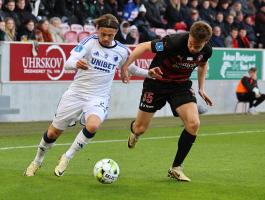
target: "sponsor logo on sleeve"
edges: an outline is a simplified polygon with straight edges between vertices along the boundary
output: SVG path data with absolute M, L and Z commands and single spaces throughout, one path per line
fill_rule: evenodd
M 77 52 L 81 52 L 83 48 L 83 46 L 79 45 L 75 47 L 75 51 Z
M 164 46 L 163 42 L 158 42 L 155 44 L 155 48 L 157 52 L 165 51 L 164 50 Z

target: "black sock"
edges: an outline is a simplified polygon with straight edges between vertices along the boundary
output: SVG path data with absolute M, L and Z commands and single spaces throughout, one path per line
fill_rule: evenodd
M 133 125 L 135 121 L 134 119 L 131 123 L 130 128 L 131 131 L 134 135 L 133 126 Z
M 94 137 L 96 132 L 94 133 L 89 132 L 85 127 L 84 127 L 82 131 L 85 137 L 89 138 L 93 138 Z
M 189 152 L 196 138 L 196 136 L 192 135 L 184 129 L 179 139 L 178 144 L 178 149 L 172 166 L 174 167 L 181 166 L 181 165 Z
M 52 139 L 48 138 L 48 134 L 47 136 L 48 131 L 46 131 L 43 136 L 44 141 L 47 143 L 53 143 L 57 140 L 56 139 Z

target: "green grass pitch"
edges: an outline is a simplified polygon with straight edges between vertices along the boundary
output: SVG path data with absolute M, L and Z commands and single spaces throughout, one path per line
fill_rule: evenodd
M 131 150 L 127 149 L 127 139 L 129 132 L 130 119 L 112 120 L 107 120 L 97 133 L 93 143 L 88 145 L 72 159 L 64 176 L 59 178 L 53 175 L 53 171 L 61 154 L 65 152 L 81 127 L 70 128 L 59 138 L 55 147 L 48 152 L 42 167 L 34 177 L 26 177 L 22 176 L 24 170 L 34 157 L 38 143 L 49 122 L 20 123 L 0 123 L 0 200 L 66 200 L 74 199 L 95 200 L 99 199 L 116 200 L 200 200 L 265 200 L 265 114 L 255 116 L 245 115 L 225 115 L 201 116 L 201 126 L 198 137 L 184 164 L 184 171 L 193 181 L 189 183 L 178 182 L 167 177 L 167 171 L 171 164 L 176 151 L 178 138 L 183 128 L 181 122 L 178 118 L 155 118 L 146 134 L 141 138 L 135 149 Z M 110 185 L 104 185 L 96 181 L 92 174 L 94 163 L 103 158 L 112 158 L 119 164 L 121 171 L 118 181 Z

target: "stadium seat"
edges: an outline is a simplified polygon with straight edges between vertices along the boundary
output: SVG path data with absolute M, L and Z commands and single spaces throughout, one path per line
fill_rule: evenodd
M 172 29 L 167 29 L 166 31 L 167 35 L 174 34 L 177 32 L 176 30 Z
M 71 24 L 70 29 L 72 30 L 70 31 L 75 31 L 77 34 L 83 31 L 84 31 L 83 26 L 79 24 Z
M 78 40 L 78 36 L 76 32 L 74 31 L 69 31 L 64 34 L 65 42 L 70 43 L 77 43 Z
M 165 29 L 160 28 L 156 28 L 155 30 L 155 34 L 162 38 L 167 35 L 167 33 Z
M 83 31 L 79 33 L 78 36 L 78 42 L 82 41 L 84 38 L 90 35 L 91 35 L 91 33 L 86 31 Z
M 85 31 L 90 33 L 91 34 L 96 32 L 96 27 L 93 25 L 85 24 L 83 28 L 84 30 Z
M 60 26 L 63 32 L 63 34 L 67 32 L 68 31 L 70 31 L 70 26 L 66 23 L 62 23 Z
M 235 113 L 238 113 L 239 111 L 244 114 L 246 114 L 248 111 L 249 106 L 249 102 L 237 101 L 235 108 Z M 242 109 L 239 109 L 240 108 Z

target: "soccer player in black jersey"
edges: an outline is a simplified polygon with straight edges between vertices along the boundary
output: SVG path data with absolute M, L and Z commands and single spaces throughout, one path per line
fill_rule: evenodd
M 156 79 L 144 79 L 142 94 L 140 101 L 139 110 L 136 118 L 131 125 L 131 134 L 128 140 L 128 147 L 133 148 L 141 135 L 146 131 L 156 111 L 160 109 L 168 102 L 174 115 L 180 117 L 184 124 L 184 128 L 178 142 L 178 149 L 172 165 L 168 172 L 168 176 L 181 181 L 191 181 L 184 173 L 181 166 L 185 158 L 189 152 L 196 138 L 200 124 L 199 115 L 194 94 L 191 89 L 192 84 L 190 77 L 193 70 L 198 67 L 198 79 L 199 93 L 206 103 L 208 105 L 212 106 L 212 102 L 205 91 L 205 78 L 208 66 L 207 63 L 212 54 L 212 48 L 208 42 L 212 35 L 212 29 L 207 23 L 200 21 L 193 24 L 189 33 L 174 34 L 166 37 L 148 42 L 141 43 L 134 49 L 126 63 L 122 66 L 121 77 L 126 84 L 129 80 L 128 71 L 128 66 L 138 58 L 142 54 L 147 51 L 151 51 L 156 54 L 151 63 L 150 68 L 160 67 L 162 78 Z

